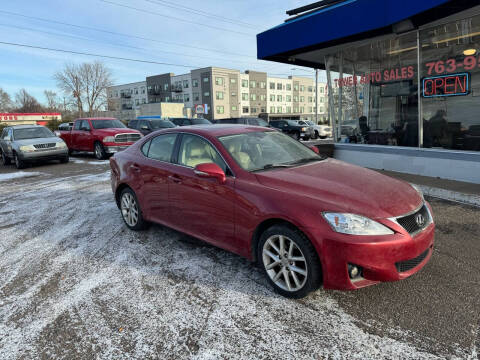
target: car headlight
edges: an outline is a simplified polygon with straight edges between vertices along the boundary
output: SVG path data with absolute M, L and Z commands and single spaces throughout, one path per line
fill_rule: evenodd
M 66 143 L 62 141 L 63 142 L 57 142 L 56 145 L 57 148 L 61 148 L 62 149 L 67 147 Z
M 424 201 L 424 196 L 422 191 L 418 186 L 414 184 L 410 184 L 417 192 L 421 197 Z
M 333 230 L 339 233 L 354 235 L 390 235 L 395 233 L 391 229 L 373 220 L 359 215 L 344 213 L 322 213 L 323 216 L 331 226 Z
M 21 152 L 34 152 L 35 150 L 34 146 L 32 145 L 23 145 L 25 146 L 20 146 L 19 149 Z
M 308 130 L 306 129 L 308 128 L 305 127 L 301 128 L 302 133 L 303 132 L 306 132 Z
M 115 138 L 112 136 L 108 136 L 103 138 L 103 142 L 115 142 Z

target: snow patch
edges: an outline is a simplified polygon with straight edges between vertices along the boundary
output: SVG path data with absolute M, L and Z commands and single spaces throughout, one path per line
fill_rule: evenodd
M 16 179 L 23 178 L 36 177 L 44 174 L 45 173 L 37 172 L 29 172 L 19 171 L 19 172 L 0 174 L 0 182 L 2 182 Z

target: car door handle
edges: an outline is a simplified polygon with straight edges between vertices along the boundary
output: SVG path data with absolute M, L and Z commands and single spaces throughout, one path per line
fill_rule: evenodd
M 182 182 L 181 178 L 175 175 L 170 175 L 172 176 L 167 177 L 175 183 L 179 183 L 178 184 Z

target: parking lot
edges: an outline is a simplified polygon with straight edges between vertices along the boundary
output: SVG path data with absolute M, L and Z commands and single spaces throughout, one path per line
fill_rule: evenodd
M 219 359 L 241 358 L 248 359 L 394 359 L 476 359 L 480 341 L 479 327 L 480 321 L 480 209 L 436 199 L 431 199 L 437 226 L 435 251 L 429 264 L 416 275 L 402 282 L 386 283 L 353 292 L 318 291 L 303 300 L 289 300 L 274 294 L 259 269 L 244 259 L 157 225 L 142 233 L 131 232 L 124 225 L 111 193 L 108 161 L 98 161 L 88 156 L 74 157 L 68 165 L 46 164 L 19 171 L 12 166 L 0 168 L 0 359 L 58 358 Z

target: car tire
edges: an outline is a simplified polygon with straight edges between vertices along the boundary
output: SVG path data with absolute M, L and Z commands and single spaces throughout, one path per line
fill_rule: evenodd
M 13 152 L 14 162 L 16 166 L 17 169 L 21 169 L 25 168 L 26 164 L 25 166 L 24 160 L 23 162 L 17 155 L 16 152 Z
M 121 214 L 123 219 L 125 223 L 129 229 L 137 231 L 146 229 L 148 227 L 148 223 L 144 219 L 139 204 L 138 200 L 135 193 L 131 188 L 125 188 L 121 193 L 119 202 Z
M 315 131 L 315 135 L 314 139 L 316 139 L 320 138 L 319 132 L 317 131 Z
M 1 153 L 2 163 L 5 166 L 7 166 L 11 164 L 11 161 L 9 157 L 5 155 L 6 154 L 2 151 Z
M 67 155 L 59 161 L 62 163 L 68 163 L 69 161 L 69 155 Z
M 257 251 L 259 265 L 263 270 L 269 282 L 274 288 L 276 292 L 285 297 L 290 298 L 302 298 L 306 296 L 311 292 L 317 290 L 321 284 L 322 278 L 322 271 L 320 261 L 316 251 L 309 239 L 299 230 L 289 226 L 283 225 L 274 225 L 265 231 L 260 238 Z M 283 250 L 281 243 L 283 240 Z
M 99 160 L 103 160 L 105 159 L 107 155 L 104 148 L 103 144 L 99 142 L 96 142 L 94 147 L 94 151 L 95 157 Z

